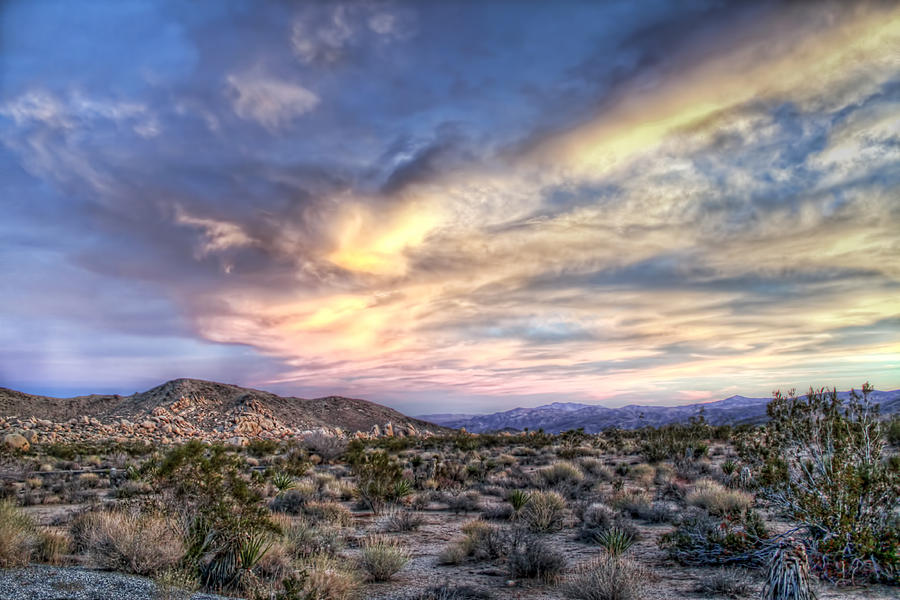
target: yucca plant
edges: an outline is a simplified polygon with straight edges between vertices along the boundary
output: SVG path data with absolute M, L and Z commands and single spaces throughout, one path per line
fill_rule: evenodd
M 278 491 L 279 495 L 289 490 L 293 489 L 298 485 L 294 477 L 284 472 L 279 472 L 272 476 L 272 483 Z
M 770 558 L 767 577 L 763 590 L 762 599 L 767 600 L 816 600 L 816 595 L 810 588 L 810 576 L 807 556 L 805 548 L 802 543 L 789 538 L 777 547 Z
M 619 556 L 623 554 L 634 544 L 635 540 L 634 536 L 630 533 L 624 530 L 614 526 L 595 534 L 594 539 L 596 543 L 605 549 L 611 556 Z
M 531 494 L 523 490 L 516 489 L 511 491 L 507 497 L 508 501 L 512 507 L 513 511 L 511 517 L 514 519 L 518 517 L 522 510 L 528 503 L 531 499 Z

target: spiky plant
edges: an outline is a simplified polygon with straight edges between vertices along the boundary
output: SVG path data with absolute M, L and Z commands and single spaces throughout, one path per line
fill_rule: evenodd
M 810 587 L 810 578 L 808 560 L 804 545 L 799 541 L 789 538 L 775 549 L 770 559 L 767 578 L 763 590 L 762 599 L 767 600 L 816 600 L 816 596 Z
M 272 483 L 280 495 L 287 491 L 293 489 L 298 485 L 294 477 L 284 472 L 279 472 L 272 476 Z
M 634 536 L 623 529 L 614 526 L 598 533 L 594 537 L 595 542 L 605 549 L 611 556 L 619 556 L 623 554 L 634 544 L 635 540 Z
M 507 497 L 508 501 L 512 507 L 513 511 L 511 516 L 514 520 L 520 514 L 523 508 L 527 505 L 531 498 L 531 494 L 521 489 L 516 489 L 511 491 Z

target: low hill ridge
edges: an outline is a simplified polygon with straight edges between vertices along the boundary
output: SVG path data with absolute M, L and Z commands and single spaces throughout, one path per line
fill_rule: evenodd
M 148 390 L 130 395 L 92 395 L 62 398 L 33 395 L 0 387 L 0 434 L 6 429 L 20 429 L 37 431 L 52 441 L 57 438 L 118 437 L 141 436 L 168 442 L 194 438 L 230 440 L 234 443 L 244 443 L 254 438 L 283 438 L 318 431 L 331 435 L 404 435 L 429 434 L 445 428 L 422 420 L 408 417 L 393 409 L 365 400 L 333 396 L 311 399 L 281 396 L 260 390 L 204 380 L 183 378 L 169 381 Z

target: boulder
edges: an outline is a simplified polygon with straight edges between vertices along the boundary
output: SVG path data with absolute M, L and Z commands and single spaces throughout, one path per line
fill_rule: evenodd
M 29 441 L 22 435 L 18 433 L 11 433 L 4 436 L 3 442 L 6 447 L 13 450 L 28 451 L 30 447 Z

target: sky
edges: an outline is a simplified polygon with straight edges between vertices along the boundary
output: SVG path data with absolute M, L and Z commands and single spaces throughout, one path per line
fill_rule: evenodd
M 306 397 L 340 394 L 384 403 L 409 413 L 487 412 L 560 400 L 602 404 L 681 404 L 813 386 L 900 388 L 900 7 L 897 3 L 672 1 L 316 2 L 113 0 L 6 0 L 0 11 L 0 385 L 40 394 L 134 393 L 179 376 L 210 379 Z

